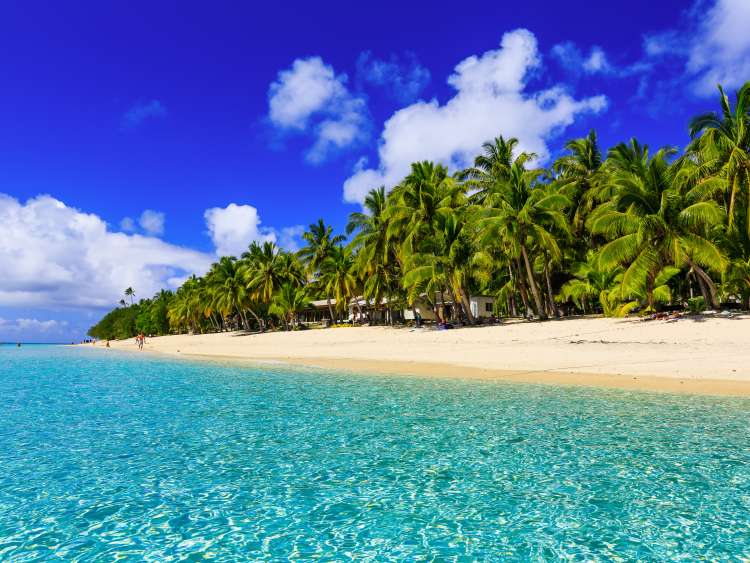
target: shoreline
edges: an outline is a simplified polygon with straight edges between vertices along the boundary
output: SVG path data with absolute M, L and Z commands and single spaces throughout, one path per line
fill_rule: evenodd
M 730 317 L 686 318 L 673 323 L 627 319 L 579 318 L 548 321 L 543 323 L 511 322 L 489 327 L 470 327 L 448 331 L 418 330 L 401 327 L 361 327 L 253 334 L 235 332 L 199 335 L 177 335 L 147 338 L 145 351 L 178 358 L 252 364 L 277 363 L 358 373 L 444 377 L 553 385 L 601 387 L 626 390 L 725 396 L 750 396 L 750 315 Z M 111 342 L 112 349 L 138 352 L 133 340 Z

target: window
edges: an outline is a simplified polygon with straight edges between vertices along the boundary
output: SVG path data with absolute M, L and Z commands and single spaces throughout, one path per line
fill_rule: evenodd
M 486 302 L 485 305 L 485 312 L 490 313 L 494 312 L 493 311 L 493 303 L 489 302 Z

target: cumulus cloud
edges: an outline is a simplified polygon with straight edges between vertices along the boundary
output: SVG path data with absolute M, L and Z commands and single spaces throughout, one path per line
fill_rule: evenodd
M 344 199 L 349 202 L 361 202 L 368 191 L 380 185 L 391 187 L 407 174 L 411 162 L 428 159 L 459 167 L 468 165 L 481 148 L 482 143 L 500 134 L 519 138 L 520 149 L 537 153 L 541 162 L 548 157 L 547 138 L 572 123 L 578 114 L 601 112 L 607 107 L 607 100 L 603 95 L 576 100 L 559 87 L 536 92 L 525 92 L 528 74 L 542 63 L 534 35 L 527 30 L 521 29 L 504 34 L 499 49 L 488 51 L 479 56 L 472 56 L 460 62 L 447 80 L 457 93 L 442 106 L 437 100 L 418 102 L 399 110 L 385 122 L 379 146 L 379 165 L 369 169 L 361 158 L 352 176 L 344 183 Z
M 295 60 L 290 68 L 279 72 L 276 80 L 269 86 L 269 121 L 283 132 L 310 133 L 316 139 L 306 154 L 306 159 L 313 163 L 323 162 L 332 151 L 345 148 L 366 139 L 369 123 L 365 100 L 352 94 L 346 86 L 347 78 L 345 74 L 336 75 L 332 66 L 327 65 L 319 56 Z
M 165 215 L 164 213 L 148 209 L 143 211 L 139 219 L 139 224 L 146 233 L 150 235 L 161 235 L 164 233 Z
M 124 288 L 130 286 L 137 288 L 139 295 L 148 296 L 165 287 L 174 287 L 178 280 L 191 273 L 201 274 L 210 266 L 213 256 L 167 243 L 156 238 L 111 231 L 100 217 L 77 210 L 50 196 L 42 195 L 22 203 L 7 194 L 0 194 L 0 261 L 4 272 L 0 279 L 0 305 L 15 307 L 105 307 L 117 302 Z
M 415 101 L 430 81 L 430 73 L 428 69 L 420 65 L 414 53 L 406 53 L 402 58 L 392 54 L 388 61 L 374 58 L 370 51 L 365 51 L 360 54 L 357 61 L 357 82 L 362 85 L 366 83 L 384 88 L 388 95 L 400 103 L 406 104 Z
M 259 214 L 256 208 L 250 205 L 240 205 L 232 203 L 223 208 L 215 207 L 206 210 L 204 214 L 209 234 L 214 244 L 218 255 L 240 256 L 247 248 L 251 242 L 276 242 L 276 234 L 272 229 L 261 227 L 261 222 Z
M 296 251 L 299 247 L 299 240 L 305 228 L 301 225 L 290 226 L 279 229 L 261 226 L 261 220 L 258 210 L 251 205 L 231 203 L 224 208 L 216 207 L 205 210 L 204 215 L 209 235 L 212 240 L 218 255 L 240 256 L 252 242 L 273 242 L 290 251 Z
M 124 128 L 130 129 L 139 127 L 144 121 L 151 119 L 164 117 L 167 113 L 166 108 L 159 100 L 150 100 L 152 101 L 136 103 L 127 110 L 122 117 L 122 124 Z
M 750 0 L 719 0 L 708 11 L 702 12 L 698 26 L 698 33 L 686 38 L 690 46 L 686 69 L 690 74 L 695 76 L 696 93 L 700 95 L 713 95 L 716 91 L 716 84 L 720 83 L 729 89 L 741 86 L 750 76 Z
M 665 104 L 649 104 L 652 108 L 660 106 L 673 108 L 676 100 L 688 92 L 699 97 L 716 95 L 716 84 L 721 84 L 727 89 L 739 88 L 750 76 L 750 18 L 750 3 L 746 0 L 696 0 L 690 9 L 684 13 L 680 24 L 674 28 L 644 36 L 643 47 L 646 59 L 655 69 L 668 71 L 643 78 L 638 92 L 642 95 L 649 87 L 650 92 L 657 91 L 657 96 L 669 101 Z M 679 68 L 679 75 L 668 72 L 675 68 Z

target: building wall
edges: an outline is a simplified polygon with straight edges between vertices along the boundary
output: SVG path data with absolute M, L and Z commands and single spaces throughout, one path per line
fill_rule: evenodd
M 495 300 L 493 297 L 483 296 L 472 296 L 470 299 L 470 304 L 472 313 L 475 317 L 486 318 L 493 316 L 493 309 Z
M 424 301 L 420 300 L 414 304 L 414 309 L 413 311 L 411 308 L 404 309 L 403 314 L 405 320 L 414 320 L 414 311 L 415 310 L 419 312 L 423 320 L 431 321 L 436 320 L 436 317 L 434 311 L 430 305 Z

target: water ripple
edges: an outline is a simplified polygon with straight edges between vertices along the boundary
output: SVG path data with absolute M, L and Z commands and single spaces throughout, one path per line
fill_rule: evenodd
M 750 433 L 747 422 L 750 400 L 660 395 L 416 378 L 354 376 L 270 367 L 255 369 L 150 359 L 100 351 L 32 347 L 0 351 L 0 561 L 74 560 L 227 561 L 255 559 L 416 560 L 738 560 L 750 558 Z

